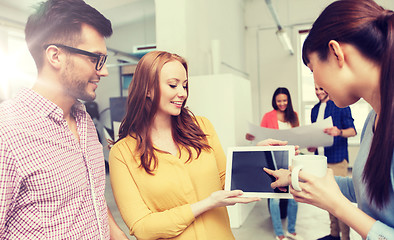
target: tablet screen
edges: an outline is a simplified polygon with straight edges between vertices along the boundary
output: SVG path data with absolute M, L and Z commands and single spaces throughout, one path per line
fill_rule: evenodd
M 269 169 L 276 170 L 281 168 L 288 169 L 292 159 L 295 153 L 294 146 L 256 146 L 252 147 L 239 147 L 229 148 L 227 158 L 226 181 L 225 190 L 234 190 L 238 189 L 243 191 L 245 196 L 251 197 L 272 198 L 292 198 L 292 195 L 288 193 L 288 186 L 286 192 L 281 191 L 278 189 L 272 189 L 270 185 L 275 179 L 263 170 L 264 167 Z

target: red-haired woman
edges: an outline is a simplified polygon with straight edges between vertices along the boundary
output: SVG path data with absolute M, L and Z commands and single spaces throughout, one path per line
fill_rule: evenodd
M 140 239 L 209 239 L 222 240 L 234 239 L 229 222 L 226 206 L 238 203 L 247 203 L 260 200 L 257 198 L 244 198 L 241 191 L 224 191 L 225 169 L 225 155 L 213 126 L 206 118 L 195 117 L 185 106 L 188 95 L 188 82 L 187 65 L 184 59 L 175 54 L 159 51 L 147 53 L 138 64 L 133 79 L 129 88 L 128 109 L 119 131 L 119 139 L 111 149 L 109 162 L 111 183 L 115 199 L 123 219 L 133 235 Z

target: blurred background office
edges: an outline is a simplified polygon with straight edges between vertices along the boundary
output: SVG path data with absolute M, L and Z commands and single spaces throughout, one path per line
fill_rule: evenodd
M 195 114 L 208 117 L 214 124 L 224 148 L 249 144 L 244 137 L 247 130 L 247 122 L 259 123 L 263 113 L 269 111 L 272 93 L 279 86 L 288 88 L 292 93 L 294 110 L 298 113 L 301 125 L 310 124 L 310 110 L 317 102 L 314 92 L 314 83 L 310 71 L 302 64 L 300 53 L 302 44 L 313 21 L 332 0 L 196 0 L 85 0 L 112 21 L 114 32 L 113 36 L 107 40 L 109 76 L 100 80 L 95 107 L 97 123 L 103 143 L 105 138 L 116 138 L 116 129 L 123 116 L 124 111 L 123 107 L 128 85 L 132 79 L 135 66 L 141 56 L 149 50 L 164 50 L 177 53 L 186 58 L 189 64 L 190 90 L 189 106 Z M 13 96 L 22 87 L 31 87 L 36 77 L 35 65 L 27 49 L 24 39 L 24 24 L 34 5 L 41 0 L 0 0 L 0 102 Z M 232 227 L 241 229 L 247 222 L 269 216 L 249 216 L 254 205 L 229 208 Z M 351 106 L 355 122 L 356 130 L 360 133 L 366 116 L 371 108 L 362 100 Z M 358 150 L 359 135 L 349 140 L 350 168 Z M 394 0 L 376 0 L 385 8 L 394 9 Z

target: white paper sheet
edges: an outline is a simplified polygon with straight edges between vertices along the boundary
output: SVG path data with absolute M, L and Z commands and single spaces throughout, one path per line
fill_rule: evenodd
M 297 127 L 289 129 L 283 130 L 264 128 L 254 124 L 249 123 L 249 133 L 255 136 L 255 140 L 253 142 L 258 142 L 265 139 L 270 138 L 280 140 L 288 141 L 288 145 L 297 145 L 301 148 L 309 147 L 330 146 L 333 144 L 333 137 L 323 132 L 323 129 L 333 127 L 332 119 L 333 118 L 329 117 L 321 121 L 316 122 L 310 125 Z
M 122 122 L 114 121 L 113 122 L 114 137 L 114 141 L 117 141 L 119 137 L 119 130 L 121 123 Z

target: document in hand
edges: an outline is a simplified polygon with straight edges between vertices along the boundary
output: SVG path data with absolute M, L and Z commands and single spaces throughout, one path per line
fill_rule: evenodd
M 270 138 L 279 140 L 288 141 L 288 145 L 297 145 L 301 148 L 310 147 L 331 146 L 333 143 L 333 137 L 323 132 L 323 129 L 333 127 L 332 117 L 329 117 L 321 121 L 316 122 L 312 124 L 283 130 L 264 128 L 251 123 L 249 123 L 249 133 L 255 136 L 254 142 L 258 142 L 262 140 Z

